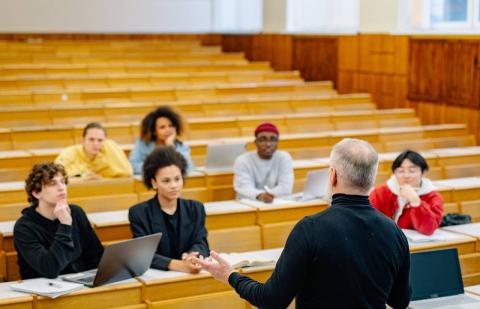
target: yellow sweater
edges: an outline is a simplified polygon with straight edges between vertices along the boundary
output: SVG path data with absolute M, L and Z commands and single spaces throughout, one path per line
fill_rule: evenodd
M 69 177 L 78 176 L 83 174 L 86 172 L 92 172 L 107 178 L 122 177 L 128 177 L 132 175 L 132 168 L 123 150 L 113 141 L 108 139 L 104 141 L 102 151 L 92 160 L 88 159 L 83 149 L 83 144 L 71 146 L 63 150 L 55 160 L 56 163 L 62 164 L 65 168 Z

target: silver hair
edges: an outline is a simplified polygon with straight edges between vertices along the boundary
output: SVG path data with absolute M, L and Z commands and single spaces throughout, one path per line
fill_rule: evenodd
M 337 176 L 343 184 L 351 188 L 367 192 L 374 184 L 377 172 L 378 164 L 378 155 L 374 148 L 367 142 L 362 140 L 346 138 L 336 144 L 335 144 L 331 152 L 330 161 L 334 166 L 337 172 Z

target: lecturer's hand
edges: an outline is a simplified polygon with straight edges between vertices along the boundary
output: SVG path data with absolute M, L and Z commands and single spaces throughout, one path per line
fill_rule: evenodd
M 216 252 L 212 250 L 210 253 L 210 257 L 203 259 L 195 258 L 197 263 L 202 266 L 202 268 L 212 274 L 215 279 L 228 284 L 228 279 L 230 275 L 235 271 L 230 264 L 225 260 Z

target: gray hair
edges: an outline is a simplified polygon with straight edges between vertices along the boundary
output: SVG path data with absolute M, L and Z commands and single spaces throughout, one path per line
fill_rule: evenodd
M 337 171 L 337 176 L 343 184 L 351 188 L 367 192 L 373 185 L 375 181 L 378 165 L 378 155 L 374 148 L 367 142 L 362 140 L 346 138 L 336 144 L 335 144 L 331 152 L 330 161 Z

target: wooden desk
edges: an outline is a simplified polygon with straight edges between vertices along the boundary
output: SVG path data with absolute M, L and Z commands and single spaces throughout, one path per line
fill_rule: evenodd
M 282 205 L 269 204 L 263 203 L 257 201 L 241 200 L 241 202 L 257 209 L 257 224 L 261 227 L 262 235 L 262 248 L 267 249 L 283 247 L 287 238 L 295 224 L 300 220 L 306 216 L 315 214 L 324 210 L 328 207 L 326 201 L 320 200 L 316 200 L 304 202 L 294 202 Z
M 476 238 L 477 240 L 477 252 L 480 252 L 480 223 L 470 223 L 472 224 L 467 224 L 451 226 L 442 227 L 441 229 L 447 231 L 465 235 L 471 237 Z
M 4 272 L 6 280 L 9 281 L 20 280 L 19 269 L 17 262 L 17 254 L 16 250 L 14 246 L 13 237 L 13 230 L 15 221 L 5 221 L 0 223 L 0 232 L 3 236 L 3 248 L 5 256 L 5 272 Z
M 459 255 L 469 254 L 477 252 L 477 239 L 466 235 L 445 231 L 451 235 L 452 239 L 441 241 L 436 241 L 420 243 L 409 243 L 410 251 L 413 252 L 426 251 L 440 249 L 453 248 L 457 248 Z
M 476 200 L 480 199 L 480 177 L 467 177 L 465 178 L 460 178 L 437 181 L 434 181 L 434 185 L 438 186 L 449 187 L 453 189 L 452 194 L 452 202 L 460 202 L 470 200 Z
M 206 216 L 206 225 L 208 232 L 208 239 L 210 248 L 219 252 L 239 252 L 257 250 L 262 249 L 261 234 L 261 229 L 256 223 L 256 209 L 243 204 L 234 200 L 228 201 L 205 203 Z
M 29 295 L 25 293 L 22 293 L 11 290 L 9 286 L 12 282 L 7 282 L 3 283 L 0 283 L 0 309 L 25 309 L 34 308 L 34 296 Z
M 103 212 L 96 213 L 92 213 L 86 214 L 93 227 L 97 235 L 102 242 L 115 241 L 121 240 L 128 239 L 132 238 L 128 217 L 128 210 L 121 210 L 117 211 Z
M 215 280 L 207 273 L 203 272 L 195 275 L 176 272 L 169 272 L 152 269 L 138 279 L 144 284 L 144 300 L 154 308 L 174 308 L 173 304 L 185 305 L 186 304 L 194 304 L 199 308 L 218 308 L 213 305 L 219 305 L 219 297 L 223 308 L 227 303 L 229 308 L 252 308 L 236 294 L 228 293 L 233 291 L 230 286 Z M 262 268 L 253 268 L 248 270 L 248 275 L 263 282 L 269 277 L 274 267 L 264 267 Z M 253 252 L 277 261 L 282 249 L 254 251 Z M 199 294 L 203 297 L 196 298 Z M 159 305 L 166 305 L 164 307 Z
M 118 308 L 138 305 L 142 304 L 142 284 L 135 279 L 131 279 L 95 288 L 84 288 L 82 289 L 55 299 L 48 298 L 40 296 L 36 296 L 36 309 L 73 308 L 71 307 L 99 309 L 104 308 Z

